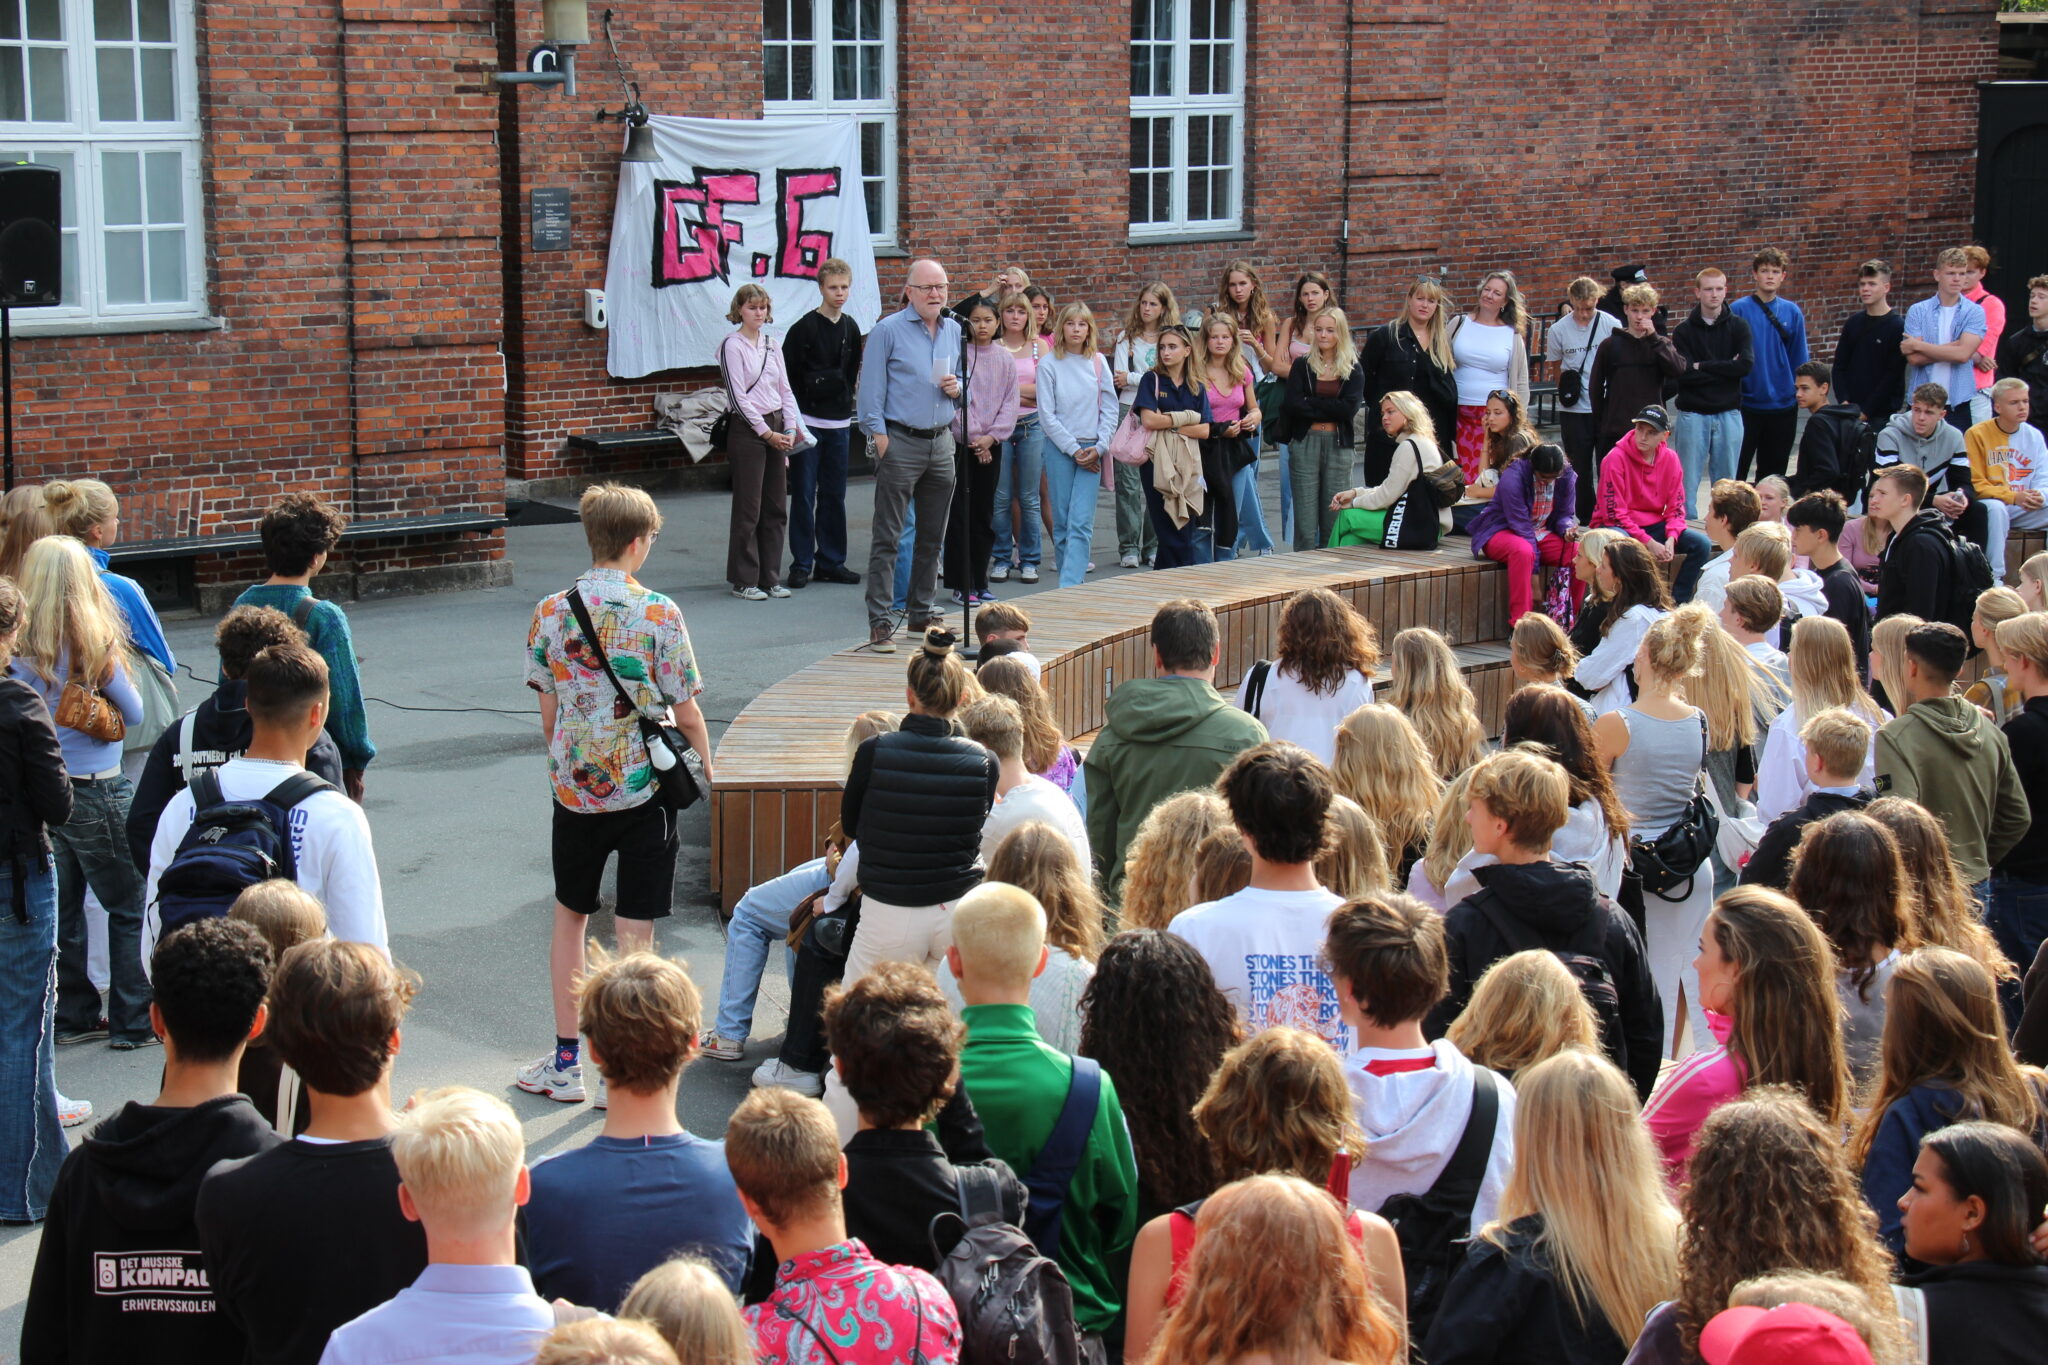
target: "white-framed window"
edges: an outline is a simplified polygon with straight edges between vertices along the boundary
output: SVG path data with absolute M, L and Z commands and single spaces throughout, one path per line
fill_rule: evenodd
M 201 163 L 193 0 L 0 0 L 0 162 L 27 161 L 53 167 L 61 173 L 63 270 L 62 306 L 16 313 L 17 326 L 43 319 L 77 321 L 199 317 L 206 313 Z
M 1129 174 L 1129 225 L 1133 236 L 1239 229 L 1243 221 L 1243 66 L 1244 0 L 1131 0 Z
M 871 232 L 878 245 L 894 244 L 897 219 L 896 154 L 897 132 L 895 61 L 896 37 L 895 0 L 763 0 L 764 116 L 798 118 L 829 114 L 854 114 L 860 117 L 861 175 Z

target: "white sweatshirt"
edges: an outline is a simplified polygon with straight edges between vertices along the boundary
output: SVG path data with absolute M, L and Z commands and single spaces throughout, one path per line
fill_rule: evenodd
M 1350 1202 L 1354 1208 L 1376 1213 L 1394 1195 L 1425 1193 L 1443 1172 L 1472 1112 L 1474 1067 L 1447 1038 L 1431 1045 L 1434 1062 L 1429 1068 L 1375 1075 L 1368 1068 L 1375 1059 L 1400 1062 L 1427 1054 L 1368 1048 L 1355 1049 L 1345 1060 L 1345 1073 L 1353 1093 L 1355 1113 L 1366 1136 L 1367 1154 L 1351 1173 Z M 1470 1224 L 1473 1234 L 1495 1217 L 1513 1163 L 1515 1091 L 1506 1077 L 1495 1074 L 1499 1101 L 1494 1140 Z

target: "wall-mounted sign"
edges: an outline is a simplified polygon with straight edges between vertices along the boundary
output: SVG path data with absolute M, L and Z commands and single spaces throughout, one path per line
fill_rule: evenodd
M 531 228 L 532 246 L 535 251 L 560 251 L 570 249 L 570 191 L 565 188 L 536 188 L 531 193 Z

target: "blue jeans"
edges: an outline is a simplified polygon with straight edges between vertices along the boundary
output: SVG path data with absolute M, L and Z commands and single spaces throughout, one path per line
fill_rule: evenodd
M 812 429 L 817 444 L 789 454 L 789 550 L 792 568 L 809 571 L 817 566 L 843 568 L 847 552 L 845 500 L 851 428 L 827 429 Z
M 2024 973 L 2031 967 L 2044 939 L 2048 939 L 2048 885 L 2023 881 L 1997 873 L 1990 880 L 1985 920 L 2002 952 Z M 2009 1030 L 2017 1025 L 2022 1004 L 2021 981 L 2001 982 L 1999 994 Z
M 915 505 L 906 508 L 904 528 L 898 544 L 892 603 L 894 610 L 901 612 L 906 611 L 909 585 L 912 571 L 916 534 Z
M 19 865 L 27 872 L 22 919 L 13 912 L 13 873 L 0 863 L 0 1092 L 9 1097 L 0 1110 L 0 1220 L 31 1221 L 43 1219 L 68 1146 L 58 1116 L 54 1075 L 55 966 L 57 953 L 57 884 L 53 866 L 39 854 L 29 853 Z
M 125 824 L 133 787 L 125 776 L 99 781 L 74 780 L 74 812 L 70 823 L 48 829 L 55 853 L 58 899 L 58 1031 L 82 1032 L 93 1028 L 100 1017 L 100 997 L 87 976 L 87 943 L 83 904 L 88 883 L 107 912 L 110 989 L 105 1007 L 112 1039 L 142 1042 L 154 1037 L 148 1014 L 152 993 L 140 958 L 144 884 L 128 845 Z
M 743 1043 L 749 1035 L 760 981 L 773 945 L 787 938 L 792 914 L 805 898 L 829 887 L 825 858 L 820 857 L 748 890 L 737 905 L 726 931 L 726 951 L 713 1032 L 723 1038 Z M 785 952 L 785 972 L 794 979 L 794 954 Z
M 1294 533 L 1295 516 L 1294 499 L 1291 476 L 1292 463 L 1290 445 L 1280 443 L 1277 447 L 1278 453 L 1278 470 L 1280 494 L 1281 544 L 1291 544 Z
M 1013 557 L 1011 510 L 1013 502 L 1020 505 L 1020 525 L 1014 545 L 1016 564 L 1035 567 L 1041 563 L 1041 515 L 1039 491 L 1044 462 L 1044 441 L 1035 412 L 1020 416 L 1012 436 L 1002 443 L 994 513 L 995 535 L 992 557 L 995 564 L 1011 564 Z
M 1707 560 L 1716 554 L 1712 543 L 1701 531 L 1688 527 L 1680 532 L 1675 548 L 1676 553 L 1686 556 L 1673 584 L 1672 596 L 1675 604 L 1682 605 L 1692 600 Z M 1661 542 L 1667 539 L 1666 523 L 1660 522 L 1644 527 L 1645 532 L 1654 540 Z
M 1743 434 L 1743 421 L 1739 410 L 1710 414 L 1690 412 L 1680 408 L 1675 410 L 1674 441 L 1683 467 L 1683 494 L 1688 517 L 1697 518 L 1701 515 L 1698 490 L 1703 476 L 1710 482 L 1735 478 Z
M 1054 538 L 1061 587 L 1079 586 L 1084 582 L 1091 549 L 1097 499 L 1101 486 L 1100 469 L 1083 470 L 1073 457 L 1053 448 L 1044 453 L 1054 521 Z M 1095 443 L 1102 458 L 1108 459 L 1106 438 Z
M 1232 481 L 1233 493 L 1237 501 L 1239 532 L 1236 545 L 1229 554 L 1219 553 L 1218 558 L 1232 558 L 1240 550 L 1247 554 L 1258 554 L 1271 551 L 1275 544 L 1264 522 L 1262 502 L 1258 483 L 1259 463 L 1255 462 L 1236 472 Z

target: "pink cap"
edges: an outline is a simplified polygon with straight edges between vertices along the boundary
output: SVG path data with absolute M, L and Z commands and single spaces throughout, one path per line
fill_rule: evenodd
M 1870 1350 L 1854 1329 L 1840 1318 L 1807 1304 L 1791 1303 L 1767 1310 L 1749 1306 L 1730 1308 L 1716 1315 L 1701 1333 L 1699 1351 L 1707 1365 L 1874 1365 Z

